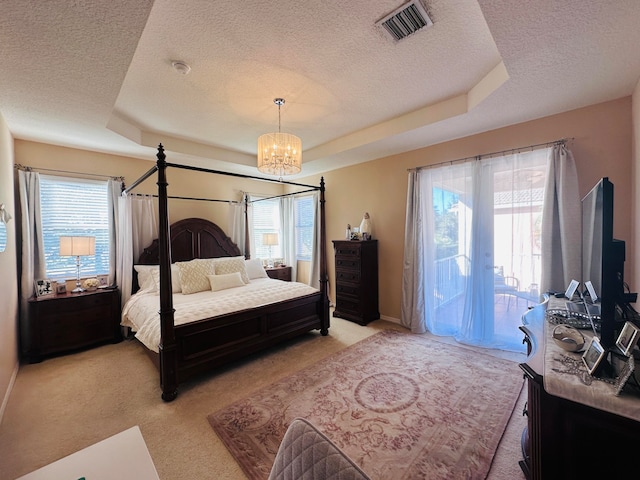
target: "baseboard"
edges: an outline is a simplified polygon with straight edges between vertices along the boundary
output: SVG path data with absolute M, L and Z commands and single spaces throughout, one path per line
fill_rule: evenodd
M 18 372 L 19 368 L 19 362 L 16 362 L 15 367 L 3 399 L 2 403 L 0 407 L 0 426 L 2 423 L 3 417 L 14 384 L 17 377 Z
M 397 323 L 395 324 L 401 325 L 401 320 L 397 318 L 382 315 L 381 314 L 380 319 L 392 322 L 393 323 Z

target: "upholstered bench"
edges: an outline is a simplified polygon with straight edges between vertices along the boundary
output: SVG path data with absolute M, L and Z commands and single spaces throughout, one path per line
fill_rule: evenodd
M 369 477 L 330 440 L 305 419 L 297 418 L 292 421 L 287 430 L 277 453 L 270 475 L 268 480 L 369 480 Z

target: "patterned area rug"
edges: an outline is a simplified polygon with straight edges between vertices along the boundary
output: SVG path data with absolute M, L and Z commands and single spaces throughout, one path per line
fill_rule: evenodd
M 517 364 L 460 347 L 444 344 L 424 336 L 394 331 L 383 331 L 351 346 L 252 395 L 208 416 L 209 422 L 251 480 L 267 479 L 282 438 L 290 422 L 296 417 L 306 418 L 329 437 L 373 479 L 484 479 L 489 471 L 493 457 L 523 384 L 523 376 Z

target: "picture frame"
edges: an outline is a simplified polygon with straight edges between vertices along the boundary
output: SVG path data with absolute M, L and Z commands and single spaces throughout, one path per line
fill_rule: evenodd
M 612 365 L 614 370 L 615 376 L 614 389 L 615 387 L 615 395 L 619 396 L 627 382 L 635 370 L 635 360 L 633 355 L 627 356 L 612 351 Z
M 632 323 L 627 321 L 624 325 L 616 341 L 616 345 L 622 354 L 629 356 L 636 344 L 640 336 L 640 330 L 637 326 Z
M 577 289 L 580 284 L 581 283 L 574 279 L 572 279 L 570 283 L 565 292 L 565 297 L 569 299 L 570 300 L 572 299 Z
M 591 301 L 591 303 L 596 303 L 599 299 L 596 292 L 594 287 L 591 281 L 585 281 L 585 286 L 589 294 Z
M 34 281 L 35 285 L 35 289 L 36 297 L 41 297 L 53 295 L 55 292 L 53 285 L 52 279 L 38 279 Z
M 606 355 L 606 350 L 601 344 L 598 338 L 594 336 L 591 340 L 588 347 L 583 354 L 582 359 L 588 371 L 593 376 Z
M 56 282 L 55 293 L 58 295 L 63 295 L 67 293 L 66 284 L 67 283 L 63 281 L 61 282 Z
M 108 286 L 109 286 L 109 275 L 103 274 L 105 275 L 97 275 L 96 278 L 98 282 L 98 288 L 104 288 Z

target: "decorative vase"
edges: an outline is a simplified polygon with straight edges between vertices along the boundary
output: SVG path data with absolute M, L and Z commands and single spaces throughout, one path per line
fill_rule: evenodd
M 371 224 L 370 217 L 368 212 L 365 212 L 361 223 L 359 229 L 360 233 L 362 236 L 363 240 L 367 239 L 371 239 Z

